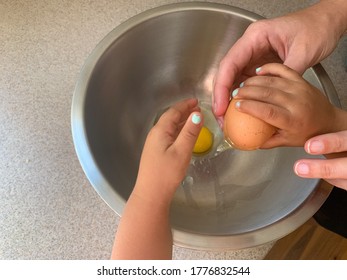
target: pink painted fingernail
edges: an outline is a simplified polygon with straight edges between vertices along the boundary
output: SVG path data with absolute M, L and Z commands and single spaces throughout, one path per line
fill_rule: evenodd
M 295 169 L 296 174 L 299 175 L 305 175 L 309 174 L 309 172 L 310 170 L 308 165 L 304 163 L 299 162 L 299 163 L 296 164 L 294 169 Z
M 318 140 L 316 140 L 309 142 L 309 143 L 307 148 L 309 153 L 318 154 L 319 154 L 323 153 L 324 149 L 324 144 L 323 142 Z

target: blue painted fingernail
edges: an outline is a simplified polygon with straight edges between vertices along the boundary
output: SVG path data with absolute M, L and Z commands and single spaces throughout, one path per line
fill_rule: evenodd
M 237 96 L 236 95 L 238 94 L 239 89 L 235 89 L 232 93 L 232 96 L 233 98 Z
M 193 114 L 192 117 L 192 122 L 197 125 L 200 124 L 201 120 L 201 116 L 197 114 Z
M 256 70 L 256 73 L 259 73 L 261 71 L 261 67 L 257 67 L 259 68 L 256 68 L 255 72 Z
M 238 100 L 235 104 L 236 109 L 237 108 L 240 108 L 241 104 L 240 100 L 239 102 Z
M 244 82 L 241 82 L 239 86 L 240 88 L 244 86 Z

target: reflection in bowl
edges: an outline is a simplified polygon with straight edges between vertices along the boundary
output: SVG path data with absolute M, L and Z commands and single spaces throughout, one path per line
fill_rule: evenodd
M 331 189 L 317 180 L 303 179 L 295 176 L 292 170 L 293 163 L 299 158 L 307 156 L 301 148 L 281 148 L 248 152 L 230 149 L 220 153 L 215 149 L 223 140 L 223 136 L 210 110 L 213 79 L 220 61 L 227 51 L 242 34 L 250 23 L 261 18 L 255 14 L 229 6 L 207 3 L 186 3 L 160 7 L 140 14 L 120 25 L 103 39 L 87 60 L 75 90 L 72 109 L 72 128 L 75 147 L 83 169 L 95 189 L 111 208 L 120 215 L 135 183 L 140 156 L 146 135 L 161 112 L 177 101 L 187 97 L 197 97 L 200 101 L 206 121 L 206 125 L 214 135 L 214 145 L 210 153 L 203 156 L 193 156 L 187 175 L 174 197 L 171 209 L 171 220 L 175 244 L 190 248 L 211 249 L 233 249 L 254 246 L 282 237 L 295 229 L 311 217 L 324 201 Z M 324 70 L 319 65 L 305 73 L 305 78 L 317 87 L 325 91 L 331 101 L 337 103 L 336 94 Z

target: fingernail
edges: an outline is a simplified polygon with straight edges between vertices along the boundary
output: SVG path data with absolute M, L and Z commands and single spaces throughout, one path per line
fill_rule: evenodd
M 237 108 L 240 108 L 241 104 L 240 100 L 239 102 L 238 100 L 235 104 L 236 109 Z
M 324 145 L 323 142 L 316 140 L 309 142 L 308 146 L 307 148 L 309 153 L 319 154 L 323 153 L 324 149 Z
M 213 102 L 213 112 L 216 113 L 218 108 L 217 105 L 216 101 L 214 99 Z
M 237 96 L 236 95 L 238 94 L 239 89 L 235 89 L 232 93 L 232 96 L 233 98 Z
M 241 82 L 239 86 L 241 89 L 244 85 L 244 82 Z
M 221 118 L 217 118 L 217 121 L 220 128 L 223 129 L 223 120 Z
M 261 71 L 261 67 L 257 67 L 259 68 L 256 68 L 255 72 L 256 70 L 256 73 L 259 73 Z
M 200 124 L 201 120 L 201 116 L 197 114 L 193 114 L 192 118 L 192 122 L 197 125 Z
M 309 166 L 307 164 L 303 163 L 300 163 L 300 162 L 296 164 L 294 169 L 295 169 L 296 174 L 299 175 L 305 175 L 309 174 Z

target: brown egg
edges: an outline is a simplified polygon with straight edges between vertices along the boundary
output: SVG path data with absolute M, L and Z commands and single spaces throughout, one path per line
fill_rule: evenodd
M 275 127 L 259 119 L 247 114 L 238 111 L 235 107 L 236 100 L 232 100 L 229 105 L 229 106 L 225 115 L 224 124 L 224 135 L 226 140 L 234 147 L 241 150 L 254 150 L 262 146 L 276 131 Z

